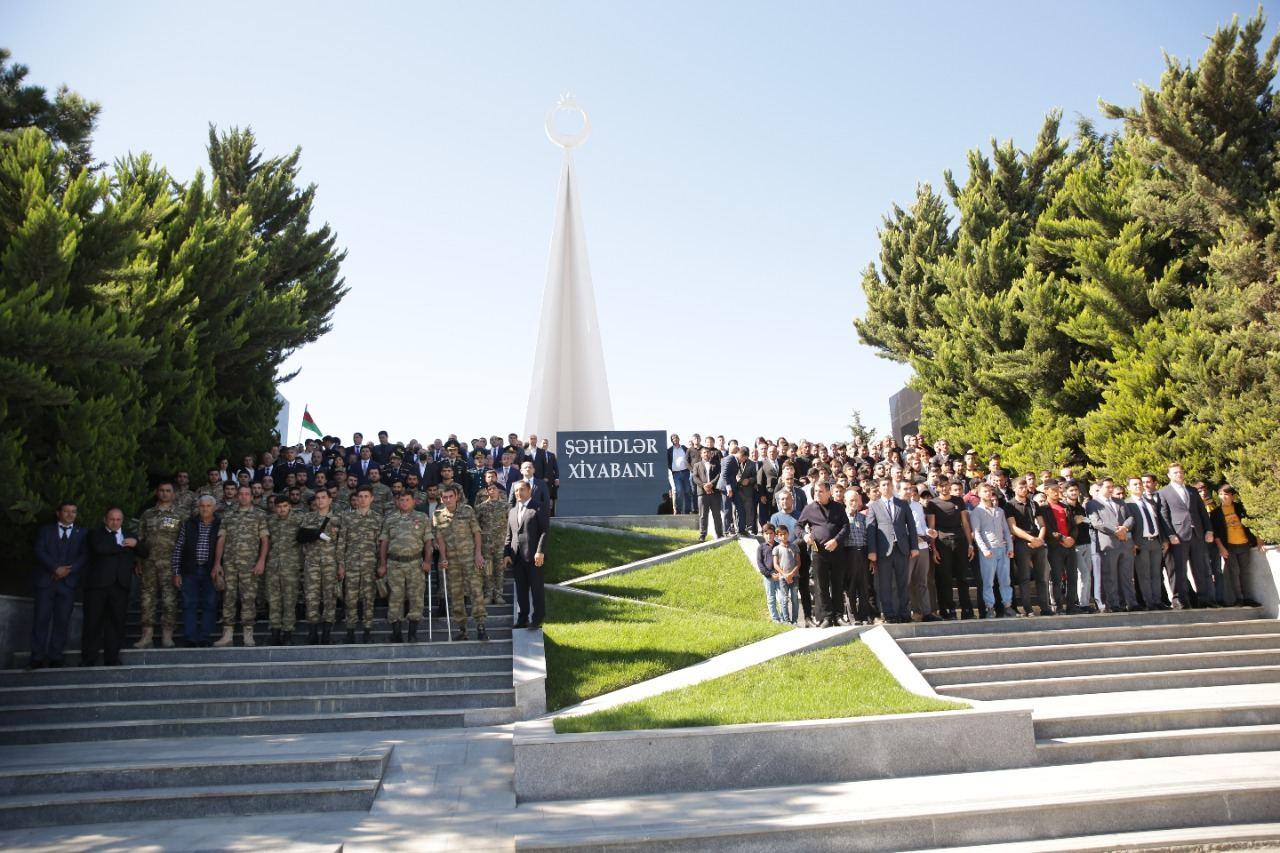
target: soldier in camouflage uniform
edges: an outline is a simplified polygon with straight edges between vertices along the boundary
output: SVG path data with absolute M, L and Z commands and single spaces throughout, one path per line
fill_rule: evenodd
M 388 616 L 392 626 L 392 642 L 402 642 L 401 625 L 407 597 L 408 603 L 408 642 L 416 642 L 418 623 L 421 619 L 426 585 L 426 574 L 430 569 L 431 549 L 434 533 L 431 520 L 426 514 L 413 510 L 413 497 L 406 493 L 398 499 L 396 510 L 385 517 L 380 535 L 380 561 L 378 576 L 387 578 L 389 587 Z
M 221 502 L 223 495 L 222 482 L 217 468 L 212 468 L 207 471 L 207 482 L 195 490 L 194 495 L 194 501 L 198 502 L 199 498 L 206 494 L 213 496 L 215 500 Z
M 339 577 L 344 558 L 342 547 L 343 518 L 334 511 L 328 491 L 315 494 L 312 504 L 313 510 L 304 514 L 301 528 L 317 531 L 318 538 L 304 544 L 306 617 L 310 625 L 308 643 L 330 643 L 332 626 L 336 617 L 336 603 L 340 590 Z
M 217 506 L 217 513 L 221 518 L 227 513 L 235 510 L 238 506 L 238 488 L 235 483 L 229 481 L 222 483 L 222 496 Z
M 508 509 L 503 490 L 494 481 L 487 486 L 476 511 L 477 520 L 481 528 L 482 549 L 485 565 L 482 575 L 485 598 L 488 603 L 501 605 L 506 603 L 503 595 L 504 585 L 504 569 L 502 561 L 508 518 Z
M 264 573 L 269 540 L 266 514 L 253 505 L 250 487 L 242 486 L 237 489 L 237 508 L 223 512 L 213 570 L 215 575 L 222 574 L 225 580 L 223 608 L 223 636 L 213 644 L 219 647 L 230 646 L 233 641 L 237 600 L 240 604 L 244 646 L 254 646 L 253 627 L 256 616 L 257 577 Z
M 394 510 L 395 506 L 390 487 L 381 481 L 381 473 L 379 469 L 371 465 L 368 473 L 369 483 L 373 496 L 373 511 L 382 517 Z
M 175 491 L 173 484 L 163 479 L 156 487 L 156 505 L 144 511 L 140 519 L 138 551 L 147 553 L 140 563 L 140 601 L 142 635 L 134 648 L 150 648 L 153 644 L 157 599 L 161 609 L 159 623 L 162 633 L 162 646 L 168 648 L 174 647 L 173 635 L 177 617 L 177 593 L 172 581 L 171 562 L 175 543 L 182 524 L 189 517 L 174 503 Z
M 345 583 L 345 600 L 346 643 L 354 643 L 354 626 L 357 620 L 357 605 L 361 608 L 359 615 L 363 626 L 362 642 L 370 643 L 375 602 L 375 575 L 379 567 L 380 545 L 383 517 L 372 511 L 372 490 L 366 485 L 357 488 L 354 498 L 355 509 L 345 517 L 343 533 L 344 569 L 340 575 Z
M 455 484 L 441 488 L 442 505 L 436 512 L 433 520 L 440 557 L 439 565 L 444 573 L 448 588 L 451 617 L 457 627 L 456 640 L 466 640 L 468 636 L 465 597 L 470 594 L 472 607 L 471 612 L 477 628 L 477 640 L 487 640 L 485 598 L 483 582 L 485 564 L 482 549 L 482 536 L 475 509 L 464 502 L 462 486 Z
M 188 472 L 178 472 L 175 478 L 174 506 L 182 514 L 184 519 L 193 516 L 195 512 L 197 496 L 189 487 L 190 480 Z
M 272 511 L 268 521 L 268 530 L 271 543 L 265 572 L 272 644 L 290 645 L 295 625 L 299 584 L 302 573 L 302 550 L 297 541 L 297 532 L 304 513 L 293 511 L 293 506 L 284 497 L 272 498 Z

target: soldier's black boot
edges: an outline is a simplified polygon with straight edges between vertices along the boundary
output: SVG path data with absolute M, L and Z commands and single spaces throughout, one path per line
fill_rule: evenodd
M 270 632 L 270 645 L 276 646 L 281 644 L 281 630 L 273 627 Z
M 310 625 L 307 642 L 311 645 L 315 645 L 319 644 L 319 633 L 318 626 L 314 623 Z
M 354 628 L 348 628 L 346 632 L 345 641 L 346 644 L 355 644 L 355 633 Z
M 417 643 L 417 634 L 418 622 L 411 620 L 408 627 L 408 643 Z
M 326 645 L 331 644 L 331 639 L 332 623 L 326 621 L 323 625 L 321 633 L 321 644 Z
M 392 623 L 391 643 L 401 643 L 403 639 L 401 631 L 401 623 L 398 621 Z
M 293 630 L 289 630 L 281 629 L 280 635 L 281 637 L 281 645 L 285 646 L 289 646 L 291 645 Z
M 361 642 L 364 644 L 369 644 L 371 641 L 371 637 L 372 633 L 370 628 L 365 628 L 362 634 L 362 638 Z

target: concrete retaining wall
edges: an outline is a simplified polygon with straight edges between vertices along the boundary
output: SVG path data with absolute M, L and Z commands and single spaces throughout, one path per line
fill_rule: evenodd
M 552 521 L 561 520 L 572 523 L 611 527 L 626 527 L 630 526 L 672 528 L 697 529 L 697 516 L 693 514 L 681 515 L 632 515 L 610 516 L 558 516 Z
M 1030 709 L 992 711 L 974 710 L 796 722 L 557 735 L 550 719 L 515 724 L 515 793 L 521 802 L 822 783 L 1028 767 L 1034 762 L 1035 742 Z
M 16 596 L 0 596 L 0 668 L 8 668 L 12 666 L 14 653 L 30 651 L 34 606 L 32 598 Z M 81 603 L 76 602 L 71 618 L 66 647 L 68 649 L 79 649 L 83 620 Z
M 513 648 L 513 686 L 518 719 L 527 720 L 546 714 L 546 663 L 543 631 L 533 631 L 515 628 L 512 632 Z
M 1280 618 L 1280 547 L 1271 546 L 1261 553 L 1254 551 L 1243 581 L 1243 585 L 1246 596 L 1254 597 L 1263 605 L 1265 615 L 1270 618 Z

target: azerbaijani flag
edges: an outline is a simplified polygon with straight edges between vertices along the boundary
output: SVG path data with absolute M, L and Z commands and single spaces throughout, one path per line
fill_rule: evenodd
M 323 438 L 323 434 L 310 414 L 308 408 L 304 406 L 304 411 L 301 425 L 303 430 L 308 430 L 318 436 Z

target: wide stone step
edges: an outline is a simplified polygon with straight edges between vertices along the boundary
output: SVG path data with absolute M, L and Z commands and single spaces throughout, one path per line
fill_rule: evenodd
M 1131 673 L 1098 674 L 1081 676 L 959 683 L 937 686 L 936 691 L 941 695 L 980 700 L 994 700 L 1141 690 L 1150 690 L 1280 682 L 1280 665 L 1264 665 Z
M 1264 635 L 1280 633 L 1280 622 L 1268 619 L 1247 619 L 1238 621 L 1177 623 L 1161 625 L 1079 627 L 1066 629 L 1026 630 L 1008 630 L 990 633 L 960 633 L 913 637 L 897 637 L 897 643 L 906 653 L 1063 645 L 1080 643 L 1126 642 L 1130 641 L 1210 637 Z M 985 620 L 1002 624 L 1009 629 L 1037 622 L 1038 617 L 1033 619 L 1005 620 Z M 1058 617 L 1049 617 L 1048 622 L 1055 623 Z
M 1007 843 L 926 848 L 915 853 L 1034 853 L 1114 853 L 1118 851 L 1180 851 L 1187 853 L 1193 851 L 1274 850 L 1280 838 L 1280 823 L 1238 824 L 1088 835 L 1069 835 L 1053 839 Z
M 908 657 L 920 670 L 934 670 L 953 667 L 1001 666 L 1009 664 L 1113 658 L 1118 659 L 1149 656 L 1220 652 L 1269 651 L 1274 655 L 1280 648 L 1280 633 L 1231 636 L 1079 643 L 970 650 L 923 652 L 911 652 Z
M 1083 819 L 1091 832 L 1110 833 L 1280 820 L 1280 779 L 1252 779 L 1231 784 L 1194 780 L 1147 790 L 1113 789 L 1100 780 L 1092 792 L 1081 791 L 1062 798 L 1054 790 L 1009 792 L 961 789 L 950 802 L 916 801 L 906 795 L 897 803 L 868 808 L 845 786 L 778 788 L 680 797 L 662 809 L 641 800 L 589 802 L 590 823 L 582 819 L 582 811 L 561 805 L 558 814 L 534 815 L 516 826 L 516 850 L 594 851 L 699 851 L 716 850 L 893 851 L 1051 839 L 1078 833 Z
M 493 620 L 510 620 L 513 616 L 514 610 L 513 605 L 491 605 L 486 608 L 486 618 Z M 126 634 L 137 637 L 141 631 L 141 625 L 135 618 L 131 618 L 126 621 Z M 267 632 L 270 628 L 270 622 L 264 614 L 253 621 L 256 632 Z M 344 614 L 340 610 L 335 624 L 345 625 L 349 615 L 353 624 L 360 624 L 355 614 Z M 375 612 L 374 621 L 375 626 L 381 625 L 385 628 L 389 623 L 384 612 Z M 302 632 L 309 628 L 310 624 L 306 619 L 296 619 L 296 624 Z M 445 617 L 440 613 L 432 618 L 438 618 L 442 624 Z M 468 616 L 473 615 L 468 609 Z
M 345 811 L 368 811 L 380 785 L 379 779 L 365 780 L 161 788 L 11 797 L 0 799 L 0 826 L 9 829 L 69 823 L 92 823 L 282 813 Z
M 1036 743 L 1036 761 L 1041 765 L 1136 759 L 1180 755 L 1196 755 L 1272 751 L 1280 749 L 1280 724 L 1218 726 L 1217 727 L 1040 739 Z
M 392 711 L 449 710 L 514 705 L 514 690 L 507 689 L 440 691 L 429 693 L 380 693 L 369 695 L 301 695 L 254 698 L 226 697 L 170 700 L 159 703 L 152 701 L 134 701 L 44 704 L 0 708 L 0 726 L 20 726 L 33 720 L 56 719 L 62 722 L 91 722 L 161 720 L 179 717 L 186 719 L 203 719 L 290 715 L 330 715 Z
M 1034 718 L 1034 729 L 1037 739 L 1048 739 L 1158 732 L 1191 729 L 1210 729 L 1235 726 L 1280 725 L 1280 689 L 1275 701 L 1235 705 L 1153 709 L 1130 708 L 1104 713 L 1061 714 Z
M 291 696 L 318 696 L 322 695 L 369 696 L 392 693 L 431 693 L 445 691 L 491 690 L 511 687 L 512 677 L 509 670 L 494 672 L 465 672 L 418 676 L 369 676 L 332 679 L 328 678 L 292 678 L 283 672 L 280 677 L 218 681 L 167 682 L 163 681 L 114 684 L 89 684 L 49 685 L 37 688 L 0 688 L 0 713 L 13 706 L 39 703 L 52 705 L 97 702 L 149 701 L 159 705 L 182 699 L 250 699 Z
M 1216 668 L 1232 668 L 1264 665 L 1278 661 L 1276 652 L 1269 649 L 1257 650 L 1177 653 L 1018 663 L 1004 663 L 924 669 L 920 671 L 934 688 L 946 685 L 992 681 L 1001 682 L 1083 676 L 1096 676 L 1121 673 L 1126 674 L 1180 670 L 1206 670 Z
M 0 771 L 0 797 L 39 796 L 62 793 L 88 793 L 105 791 L 187 787 L 367 780 L 381 780 L 391 752 L 391 747 L 364 749 L 356 753 L 309 754 L 284 757 L 243 757 L 223 759 L 213 756 L 157 761 L 91 763 L 76 766 L 9 768 Z
M 44 669 L 32 672 L 18 671 L 0 671 L 0 688 L 17 687 L 37 687 L 49 684 L 117 684 L 158 681 L 225 680 L 264 678 L 277 676 L 338 678 L 381 675 L 394 676 L 493 671 L 510 670 L 511 654 L 485 654 L 423 658 L 395 658 L 336 660 L 308 660 L 285 663 L 271 662 L 218 662 L 214 654 L 209 663 L 109 667 Z
M 445 657 L 460 657 L 509 653 L 512 639 L 491 639 L 486 644 L 478 641 L 428 643 L 391 643 L 307 645 L 273 646 L 262 644 L 252 647 L 239 646 L 219 648 L 173 648 L 127 649 L 122 651 L 122 664 L 127 666 L 221 662 L 288 663 L 299 661 L 380 659 L 431 659 Z
M 1159 611 L 1146 611 L 1131 613 L 1108 613 L 1017 618 L 1013 617 L 967 620 L 953 620 L 886 625 L 886 630 L 897 639 L 949 635 L 992 634 L 1018 632 L 1053 631 L 1066 629 L 1177 625 L 1192 623 L 1234 622 L 1265 618 L 1263 608 L 1241 607 Z
M 81 723 L 51 723 L 0 727 L 0 744 L 23 744 L 180 737 L 297 734 L 325 732 L 411 730 L 461 727 L 469 725 L 496 725 L 512 721 L 516 715 L 514 707 L 347 713 L 342 714 L 250 716 L 202 719 L 134 720 Z

